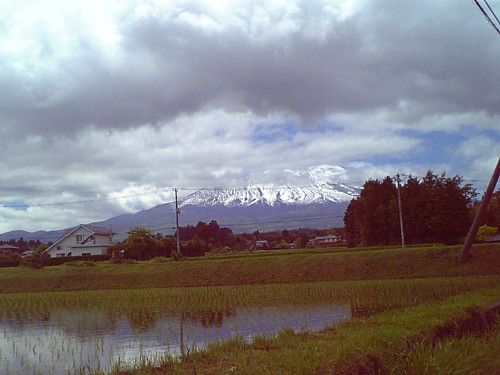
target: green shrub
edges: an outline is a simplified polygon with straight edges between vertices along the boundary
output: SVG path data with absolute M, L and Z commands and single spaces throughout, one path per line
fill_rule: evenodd
M 483 241 L 489 238 L 494 236 L 497 232 L 497 228 L 486 225 L 481 225 L 478 229 L 476 236 L 476 241 Z
M 18 259 L 13 259 L 3 258 L 1 259 L 0 260 L 0 268 L 3 267 L 16 267 L 20 265 L 20 260 Z
M 28 267 L 29 268 L 38 269 L 42 268 L 47 265 L 49 265 L 50 260 L 50 256 L 48 253 L 41 249 L 37 249 L 32 255 L 25 257 L 21 259 L 20 266 Z
M 96 265 L 97 264 L 93 261 L 85 261 L 81 260 L 83 261 L 74 261 L 66 263 L 65 265 L 69 267 L 81 268 L 86 267 L 95 267 Z

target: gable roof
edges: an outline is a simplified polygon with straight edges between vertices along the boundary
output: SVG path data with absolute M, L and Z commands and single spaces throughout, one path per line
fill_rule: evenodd
M 336 235 L 328 235 L 324 236 L 318 236 L 313 239 L 316 241 L 325 240 L 334 239 L 334 240 L 338 239 L 338 236 Z
M 21 248 L 19 248 L 19 247 L 7 244 L 5 244 L 0 246 L 0 250 L 21 250 Z
M 500 233 L 494 236 L 484 240 L 486 242 L 500 242 Z
M 65 239 L 68 237 L 78 229 L 83 228 L 90 232 L 93 235 L 97 234 L 100 235 L 114 235 L 115 233 L 108 229 L 96 226 L 90 225 L 79 224 L 79 225 L 73 228 L 68 229 L 64 234 L 49 247 L 44 251 L 49 251 L 60 243 Z
M 114 233 L 109 229 L 93 225 L 88 225 L 80 224 L 76 226 L 71 228 L 68 228 L 58 240 L 58 241 L 63 238 L 66 237 L 77 230 L 77 229 L 82 228 L 86 229 L 93 234 L 99 234 L 104 235 L 117 234 L 115 233 Z
M 82 224 L 79 226 L 89 229 L 94 234 L 109 235 L 113 235 L 116 234 L 112 232 L 111 229 L 109 229 L 97 226 L 91 225 L 82 225 Z

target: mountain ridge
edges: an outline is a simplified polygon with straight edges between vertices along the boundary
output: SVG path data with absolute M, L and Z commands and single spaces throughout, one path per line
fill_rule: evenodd
M 323 228 L 343 225 L 342 218 L 348 203 L 360 193 L 359 187 L 322 181 L 308 185 L 292 185 L 255 184 L 240 188 L 207 188 L 198 190 L 188 195 L 179 201 L 181 226 L 194 225 L 198 222 L 215 220 L 222 226 L 226 226 L 238 232 L 264 231 L 299 228 Z M 133 213 L 122 214 L 102 221 L 87 223 L 108 228 L 117 233 L 115 240 L 123 240 L 131 227 L 140 226 L 149 228 L 156 233 L 171 234 L 175 231 L 175 203 L 167 203 Z M 6 241 L 15 238 L 23 237 L 26 241 L 39 239 L 44 242 L 55 241 L 66 229 L 59 230 L 30 232 L 24 231 L 12 231 L 0 234 L 0 240 Z
M 271 206 L 278 204 L 308 204 L 326 202 L 342 202 L 349 201 L 359 194 L 359 189 L 354 187 L 350 187 L 344 184 L 328 183 L 317 183 L 310 185 L 275 185 L 271 184 L 261 185 L 253 185 L 242 188 L 219 188 L 201 189 L 189 195 L 181 202 L 181 206 L 191 204 L 189 205 L 203 206 L 216 205 L 235 206 L 239 205 L 248 206 L 259 203 L 259 202 Z

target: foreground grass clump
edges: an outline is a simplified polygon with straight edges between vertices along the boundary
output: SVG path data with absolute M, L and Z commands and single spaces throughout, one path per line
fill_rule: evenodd
M 498 355 L 500 347 L 500 325 L 497 323 L 495 327 L 484 335 L 478 335 L 472 334 L 462 337 L 454 337 L 440 341 L 433 345 L 426 342 L 420 342 L 403 351 L 393 353 L 393 358 L 387 360 L 384 364 L 386 373 L 401 374 L 443 375 L 456 374 L 496 374 L 500 368 L 500 358 Z
M 64 265 L 35 270 L 20 267 L 0 269 L 0 293 L 11 293 L 80 290 L 98 290 L 144 288 L 164 288 L 168 287 L 294 283 L 328 281 L 458 276 L 497 275 L 500 264 L 500 244 L 474 247 L 471 260 L 462 264 L 457 261 L 460 247 L 420 247 L 404 249 L 383 249 L 292 251 L 281 252 L 277 251 L 219 257 L 212 256 L 192 259 L 179 262 L 163 262 L 153 261 L 134 264 L 114 264 L 106 262 L 97 263 L 92 267 L 75 267 Z

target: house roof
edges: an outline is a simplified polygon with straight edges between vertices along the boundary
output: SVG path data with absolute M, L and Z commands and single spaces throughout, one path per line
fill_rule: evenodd
M 56 246 L 66 238 L 68 237 L 78 229 L 83 228 L 87 230 L 93 234 L 108 235 L 114 235 L 115 233 L 108 229 L 96 226 L 81 224 L 73 228 L 68 229 L 64 234 L 49 247 L 45 250 L 48 251 Z
M 326 236 L 319 236 L 314 238 L 314 240 L 318 241 L 319 240 L 336 239 L 339 237 L 335 235 L 328 235 Z
M 0 250 L 21 250 L 21 248 L 11 245 L 5 244 L 0 246 Z
M 72 228 L 67 229 L 63 234 L 60 239 L 64 238 L 78 229 L 82 227 L 86 229 L 94 234 L 99 234 L 103 235 L 116 234 L 111 231 L 111 229 L 104 228 L 99 226 L 89 225 L 79 224 L 79 225 Z
M 494 236 L 484 240 L 486 242 L 500 242 L 500 233 Z

